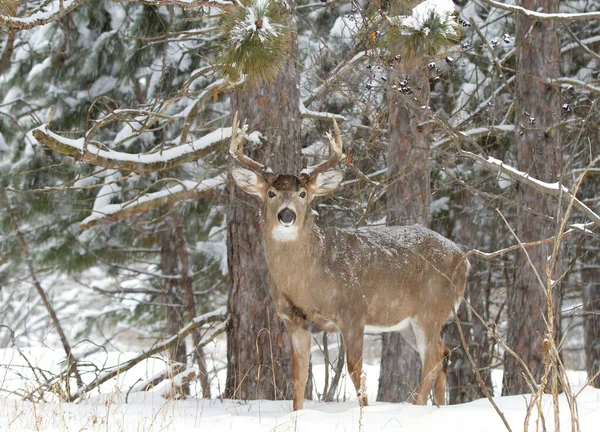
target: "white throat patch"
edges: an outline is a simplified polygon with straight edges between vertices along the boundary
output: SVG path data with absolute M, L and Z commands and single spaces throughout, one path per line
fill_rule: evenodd
M 272 231 L 272 238 L 277 241 L 284 242 L 292 241 L 296 239 L 298 234 L 298 229 L 294 226 L 287 227 L 280 224 L 277 224 Z

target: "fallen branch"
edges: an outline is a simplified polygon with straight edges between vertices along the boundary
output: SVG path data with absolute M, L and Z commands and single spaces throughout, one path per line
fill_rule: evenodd
M 214 311 L 195 318 L 177 333 L 167 338 L 162 342 L 156 345 L 152 348 L 143 352 L 135 358 L 120 364 L 112 368 L 112 371 L 106 372 L 98 377 L 93 382 L 81 386 L 75 393 L 71 395 L 69 401 L 72 402 L 80 398 L 87 393 L 105 382 L 132 368 L 139 363 L 150 357 L 168 349 L 178 343 L 202 325 L 219 322 L 213 331 L 209 338 L 205 338 L 201 344 L 201 348 L 206 345 L 217 336 L 225 331 L 228 323 L 227 307 L 222 307 Z
M 228 143 L 231 137 L 231 127 L 218 129 L 195 141 L 152 153 L 133 154 L 105 149 L 101 144 L 90 142 L 85 145 L 85 138 L 73 139 L 65 138 L 49 130 L 48 125 L 44 124 L 32 131 L 33 136 L 39 143 L 48 147 L 57 152 L 94 165 L 112 169 L 142 173 L 150 173 L 174 168 L 184 163 L 198 160 Z

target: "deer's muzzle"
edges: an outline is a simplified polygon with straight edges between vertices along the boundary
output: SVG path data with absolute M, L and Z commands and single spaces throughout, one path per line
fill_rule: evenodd
M 292 210 L 286 207 L 281 211 L 280 211 L 278 215 L 278 219 L 281 224 L 285 226 L 292 226 L 296 219 L 296 213 Z

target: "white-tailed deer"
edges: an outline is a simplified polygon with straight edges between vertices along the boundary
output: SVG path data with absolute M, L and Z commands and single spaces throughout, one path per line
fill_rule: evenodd
M 341 331 L 346 351 L 348 371 L 359 393 L 365 326 L 370 331 L 399 331 L 418 352 L 422 361 L 422 380 L 414 404 L 425 404 L 433 388 L 437 403 L 444 404 L 446 381 L 445 359 L 450 353 L 440 340 L 440 329 L 460 303 L 465 288 L 469 265 L 459 247 L 439 234 L 420 226 L 386 226 L 351 229 L 320 229 L 314 222 L 310 203 L 315 197 L 332 193 L 339 185 L 344 173 L 333 168 L 342 159 L 342 143 L 339 129 L 334 119 L 334 136 L 328 135 L 330 146 L 330 159 L 298 175 L 275 174 L 244 154 L 244 135 L 248 126 L 244 124 L 240 135 L 236 115 L 233 126 L 230 154 L 244 168 L 237 166 L 232 169 L 232 176 L 238 186 L 247 193 L 258 196 L 262 200 L 261 220 L 266 258 L 272 281 L 271 292 L 278 314 L 292 334 L 292 368 L 294 392 L 293 410 L 302 409 L 309 362 L 311 340 L 310 331 L 317 329 L 329 332 Z M 366 396 L 358 394 L 360 403 L 367 405 Z

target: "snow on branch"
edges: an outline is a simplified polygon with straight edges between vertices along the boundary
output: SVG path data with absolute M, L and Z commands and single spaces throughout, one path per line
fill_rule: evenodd
M 49 23 L 60 19 L 81 5 L 85 0 L 53 0 L 48 2 L 39 10 L 27 17 L 12 17 L 4 15 L 0 15 L 0 27 L 6 27 L 12 30 L 25 30 L 48 24 Z
M 108 204 L 98 208 L 94 208 L 91 215 L 81 222 L 80 228 L 84 230 L 95 226 L 108 224 L 123 220 L 134 215 L 139 214 L 177 202 L 189 199 L 195 199 L 209 197 L 213 195 L 215 189 L 219 187 L 225 183 L 225 178 L 221 176 L 203 180 L 199 182 L 195 181 L 178 181 L 177 186 L 169 186 L 162 190 L 157 192 L 144 194 L 131 201 L 125 203 L 115 204 Z
M 500 135 L 514 131 L 515 128 L 514 125 L 497 125 L 499 126 L 481 127 L 472 129 L 462 132 L 457 132 L 465 137 L 471 139 L 485 136 L 491 135 L 493 136 Z M 452 137 L 445 137 L 434 142 L 432 146 L 434 148 L 439 148 L 454 142 L 456 138 Z
M 227 308 L 224 306 L 216 310 L 195 318 L 177 333 L 166 338 L 152 348 L 143 352 L 137 356 L 130 360 L 113 367 L 111 371 L 105 372 L 99 376 L 93 381 L 80 387 L 69 397 L 69 401 L 73 402 L 103 383 L 125 372 L 144 360 L 168 349 L 172 346 L 179 343 L 198 328 L 204 325 L 214 323 L 218 323 L 207 338 L 206 336 L 200 346 L 204 346 L 217 336 L 225 331 L 229 320 Z
M 598 226 L 600 226 L 600 216 L 573 195 L 566 186 L 562 185 L 558 182 L 554 183 L 548 183 L 537 179 L 525 172 L 520 171 L 510 166 L 499 160 L 489 156 L 485 157 L 465 150 L 459 149 L 458 154 L 469 159 L 480 163 L 492 171 L 506 175 L 512 179 L 530 186 L 539 191 L 546 194 L 557 197 L 561 194 L 564 194 L 566 198 L 573 201 L 573 205 Z
M 133 154 L 110 150 L 98 143 L 90 142 L 86 144 L 84 138 L 70 139 L 59 135 L 49 130 L 48 125 L 44 124 L 32 131 L 33 136 L 39 143 L 48 147 L 57 152 L 91 164 L 111 169 L 142 173 L 157 172 L 175 167 L 184 163 L 198 160 L 217 149 L 229 141 L 231 137 L 231 127 L 217 129 L 199 139 L 180 145 L 151 153 Z
M 320 120 L 326 120 L 331 121 L 334 116 L 336 121 L 343 122 L 347 119 L 343 116 L 338 114 L 334 114 L 326 112 L 322 112 L 314 111 L 307 109 L 300 99 L 300 114 L 301 118 L 310 118 Z
M 126 3 L 134 3 L 143 4 L 151 6 L 167 6 L 174 5 L 179 6 L 185 9 L 190 9 L 202 7 L 211 7 L 227 11 L 232 9 L 235 4 L 235 1 L 225 0 L 209 0 L 211 1 L 203 0 L 116 0 L 117 2 Z
M 495 7 L 498 8 L 513 12 L 521 13 L 531 20 L 539 20 L 546 21 L 553 20 L 572 21 L 581 20 L 600 19 L 600 12 L 570 13 L 545 13 L 533 11 L 519 6 L 502 3 L 492 0 L 483 0 L 483 2 Z
M 572 78 L 566 77 L 560 77 L 562 78 L 548 79 L 549 83 L 554 84 L 559 84 L 565 87 L 574 86 L 578 86 L 586 89 L 592 92 L 600 94 L 600 87 L 595 86 L 580 80 Z

